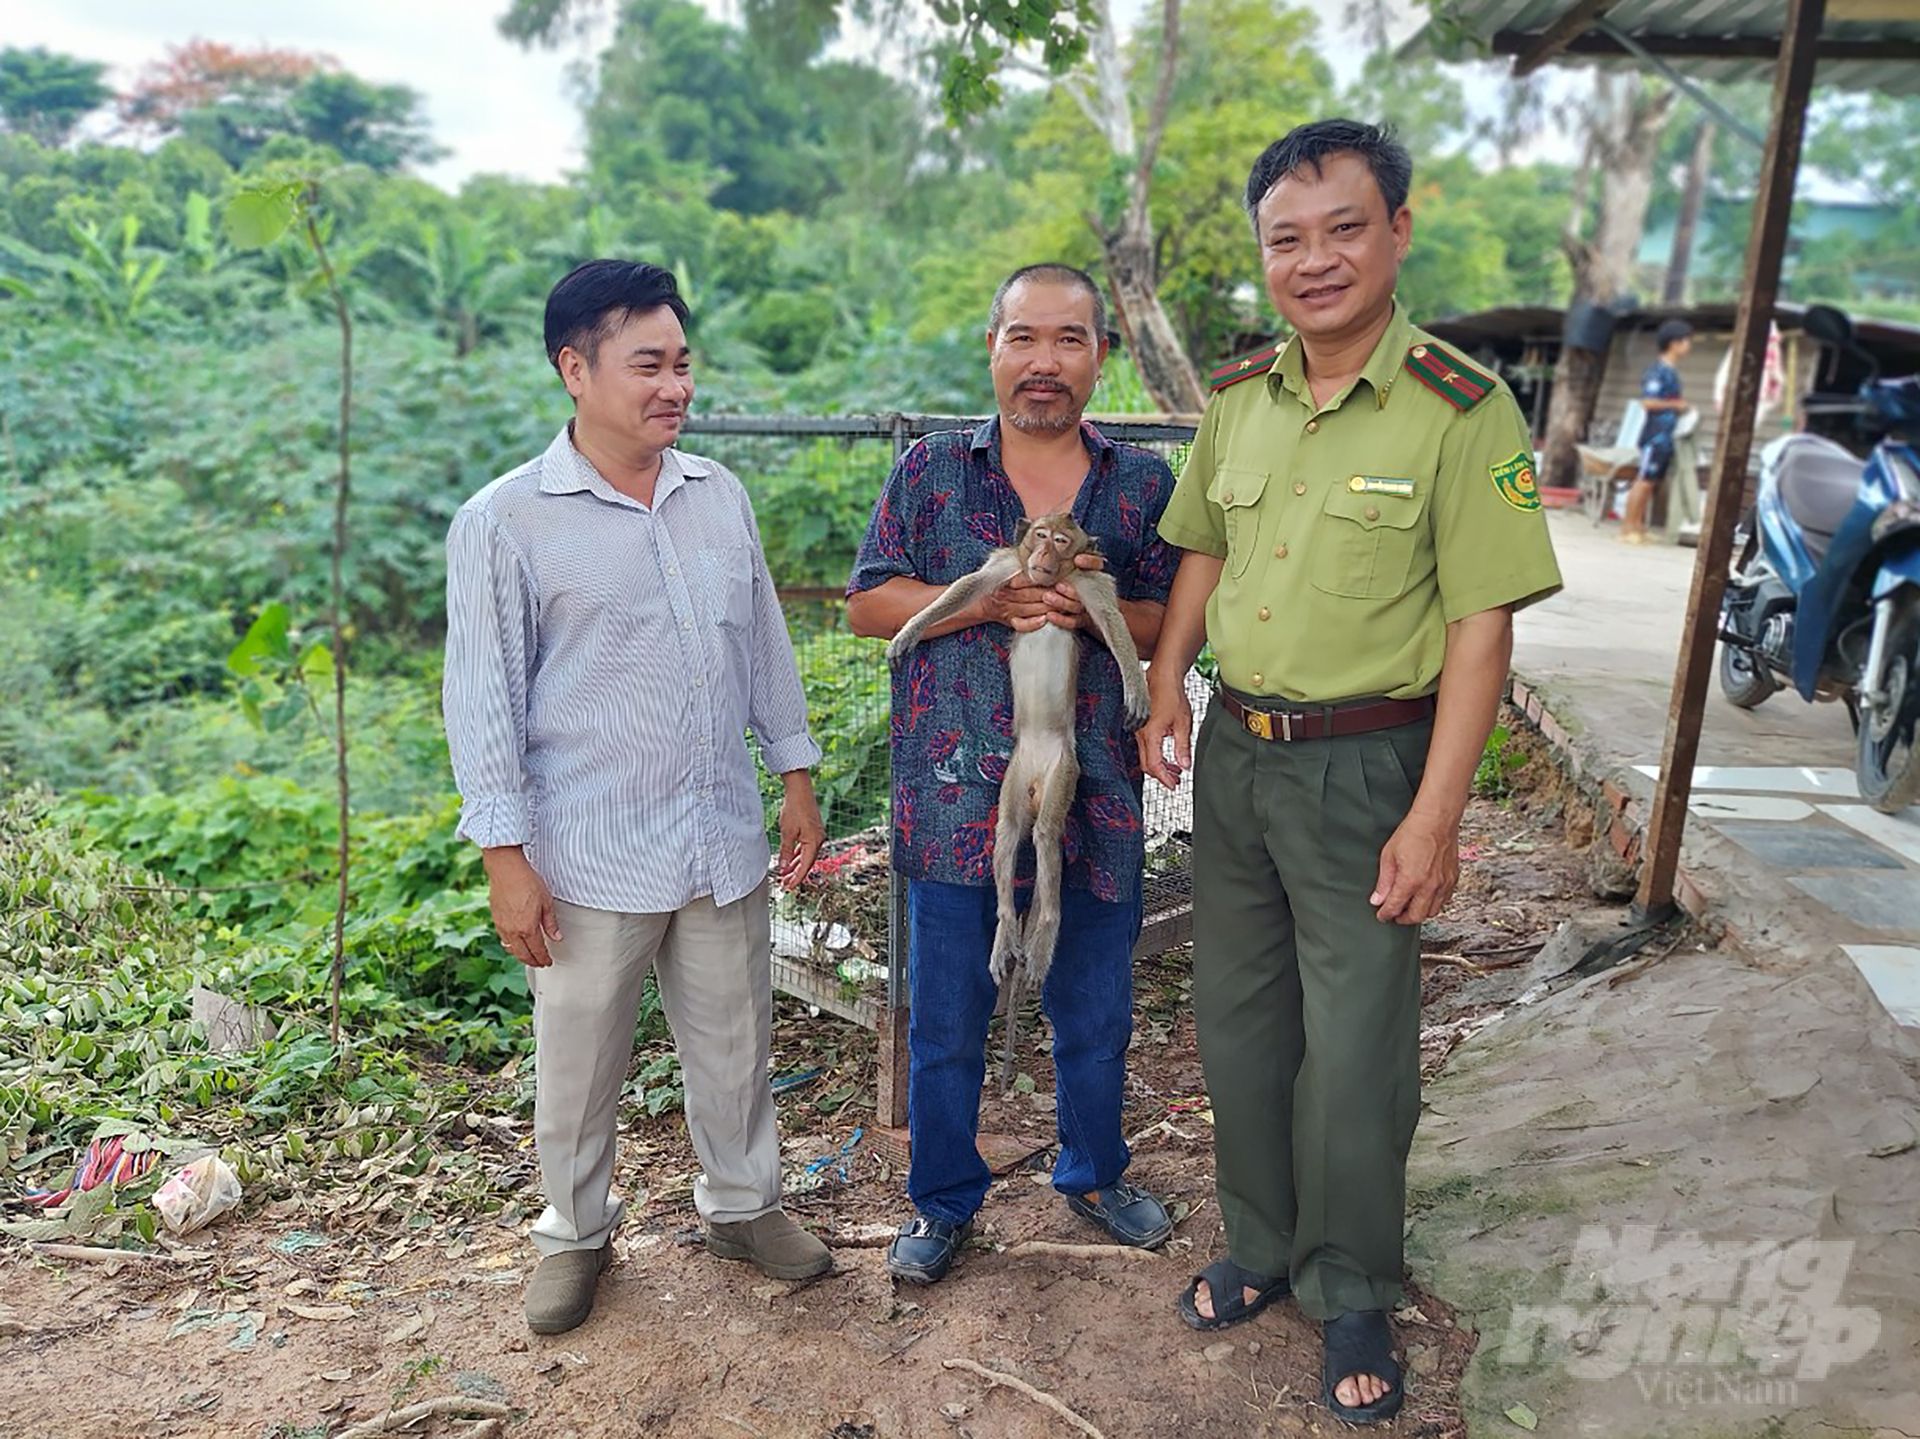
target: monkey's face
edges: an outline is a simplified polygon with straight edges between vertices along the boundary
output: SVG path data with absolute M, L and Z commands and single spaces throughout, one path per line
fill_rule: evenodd
M 1073 568 L 1074 557 L 1089 548 L 1090 542 L 1084 531 L 1067 516 L 1049 516 L 1036 521 L 1028 530 L 1022 543 L 1028 581 L 1035 585 L 1048 586 L 1061 582 Z

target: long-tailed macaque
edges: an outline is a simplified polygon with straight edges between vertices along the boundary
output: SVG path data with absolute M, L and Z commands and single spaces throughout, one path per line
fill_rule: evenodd
M 1015 1031 L 1015 1005 L 1022 978 L 1038 989 L 1050 968 L 1060 926 L 1061 836 L 1079 777 L 1074 734 L 1080 645 L 1073 631 L 1050 623 L 1015 635 L 1010 651 L 1014 746 L 1000 789 L 993 864 L 997 901 L 997 927 L 989 964 L 995 984 L 1009 984 L 1003 1076 L 1010 1080 Z M 1075 589 L 1095 632 L 1117 658 L 1123 683 L 1126 723 L 1133 730 L 1145 722 L 1150 707 L 1138 655 L 1118 603 L 1115 582 L 1106 572 L 1076 567 L 1075 557 L 1096 547 L 1067 511 L 1023 521 L 1014 546 L 993 551 L 979 569 L 957 580 L 903 626 L 887 648 L 888 662 L 897 668 L 926 631 L 1022 573 L 1031 585 L 1049 587 L 1065 582 Z M 1014 904 L 1014 875 L 1020 842 L 1031 833 L 1036 855 L 1035 882 L 1023 932 Z

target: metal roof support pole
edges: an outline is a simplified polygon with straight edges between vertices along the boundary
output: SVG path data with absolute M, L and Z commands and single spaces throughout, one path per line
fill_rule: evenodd
M 1597 19 L 1591 28 L 1611 37 L 1627 51 L 1655 70 L 1731 131 L 1760 151 L 1766 151 L 1767 140 L 1715 99 L 1700 85 L 1671 63 L 1649 51 L 1631 36 L 1604 19 Z
M 1676 876 L 1708 684 L 1713 669 L 1720 610 L 1740 507 L 1743 501 L 1768 329 L 1774 312 L 1820 32 L 1827 0 L 1790 0 L 1774 84 L 1771 119 L 1746 256 L 1746 281 L 1735 323 L 1730 399 L 1724 408 L 1670 705 L 1660 773 L 1646 840 L 1647 857 L 1635 902 L 1644 920 L 1659 920 L 1673 913 Z

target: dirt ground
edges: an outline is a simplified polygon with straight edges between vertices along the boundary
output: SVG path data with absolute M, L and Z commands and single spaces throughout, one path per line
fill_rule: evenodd
M 873 1036 L 783 1000 L 776 1035 L 775 1074 L 820 1067 L 821 1075 L 780 1095 L 794 1213 L 837 1246 L 834 1273 L 804 1285 L 779 1284 L 704 1253 L 690 1200 L 695 1162 L 676 1112 L 632 1112 L 622 1135 L 619 1185 L 632 1209 L 591 1321 L 564 1337 L 530 1337 L 520 1318 L 520 1294 L 535 1257 L 523 1234 L 538 1201 L 528 1119 L 479 1121 L 465 1142 L 493 1146 L 526 1190 L 497 1221 L 382 1220 L 318 1233 L 311 1210 L 287 1199 L 219 1224 L 169 1255 L 116 1266 L 54 1260 L 10 1244 L 0 1257 L 0 1435 L 328 1437 L 433 1398 L 490 1402 L 511 1411 L 505 1429 L 477 1429 L 466 1419 L 430 1416 L 407 1433 L 797 1439 L 1040 1436 L 1293 1435 L 1344 1432 L 1320 1405 L 1318 1328 L 1287 1304 L 1222 1335 L 1192 1333 L 1173 1310 L 1179 1288 L 1222 1247 L 1212 1190 L 1211 1133 L 1189 1007 L 1189 955 L 1180 950 L 1140 966 L 1126 1127 L 1136 1156 L 1130 1177 L 1165 1198 L 1180 1221 L 1163 1255 L 1020 1253 L 1024 1240 L 1095 1244 L 1104 1236 L 1068 1212 L 1047 1183 L 1048 1151 L 995 1181 L 972 1249 L 944 1284 L 898 1288 L 885 1276 L 882 1245 L 906 1210 L 901 1176 L 872 1145 Z M 1505 806 L 1476 800 L 1463 833 L 1462 890 L 1445 917 L 1425 933 L 1428 1073 L 1500 1000 L 1498 975 L 1517 975 L 1570 908 L 1592 905 L 1588 817 L 1567 809 L 1556 772 L 1537 758 L 1514 776 L 1522 792 Z M 1455 1388 L 1476 1341 L 1414 1275 L 1395 1329 L 1410 1373 L 1406 1409 L 1387 1434 L 1438 1436 L 1464 1433 Z M 1054 1120 L 1044 1035 L 1028 1027 L 1021 1054 L 1033 1091 L 987 1097 L 982 1128 L 1048 1143 Z M 992 1384 L 969 1365 L 993 1370 L 1054 1398 L 1081 1422 L 1013 1388 Z

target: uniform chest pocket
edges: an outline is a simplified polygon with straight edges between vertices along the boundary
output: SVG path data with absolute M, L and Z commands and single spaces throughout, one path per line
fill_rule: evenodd
M 1410 494 L 1355 491 L 1342 486 L 1328 494 L 1315 534 L 1310 579 L 1315 588 L 1329 594 L 1348 598 L 1383 599 L 1398 597 L 1406 591 L 1420 540 L 1426 506 L 1426 491 L 1418 487 Z
M 1221 467 L 1217 469 L 1208 490 L 1208 498 L 1222 510 L 1228 549 L 1227 566 L 1234 579 L 1244 576 L 1257 545 L 1258 506 L 1269 480 L 1267 471 Z
M 752 628 L 754 569 L 748 545 L 732 544 L 699 549 L 698 566 L 702 592 L 698 599 L 717 624 L 726 628 L 744 631 Z

